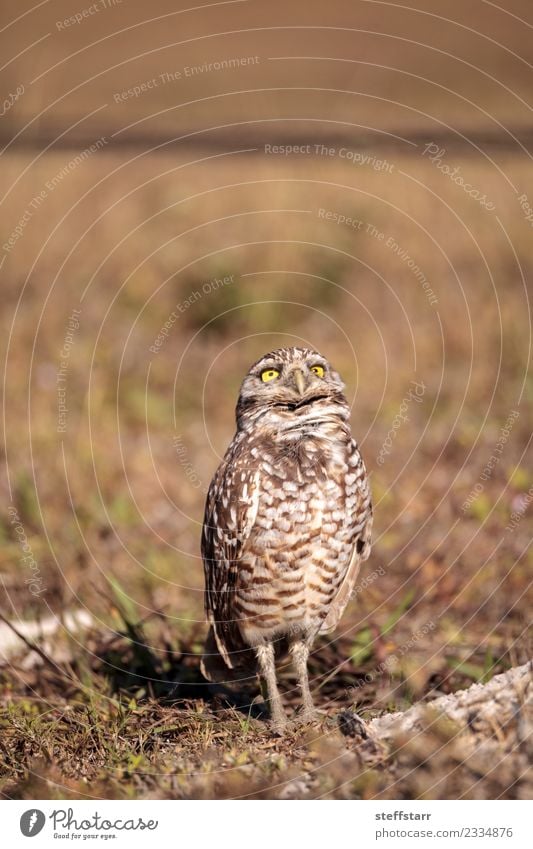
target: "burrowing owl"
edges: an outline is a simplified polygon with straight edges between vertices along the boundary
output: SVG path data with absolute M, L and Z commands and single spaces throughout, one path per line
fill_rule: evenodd
M 275 659 L 289 649 L 302 693 L 304 718 L 310 718 L 314 712 L 307 671 L 308 653 L 316 635 L 335 628 L 352 594 L 360 563 L 370 555 L 372 510 L 367 473 L 349 425 L 349 408 L 343 392 L 344 384 L 323 356 L 311 349 L 282 348 L 265 355 L 251 367 L 241 386 L 236 412 L 237 431 L 214 477 L 207 496 L 202 539 L 206 587 L 205 603 L 210 629 L 201 668 L 209 680 L 233 679 L 246 668 L 258 673 L 266 683 L 272 723 L 278 731 L 287 724 L 276 681 Z

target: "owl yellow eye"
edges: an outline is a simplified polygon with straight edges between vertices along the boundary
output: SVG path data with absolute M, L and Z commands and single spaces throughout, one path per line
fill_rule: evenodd
M 261 378 L 264 383 L 272 381 L 276 379 L 280 376 L 280 371 L 276 369 L 270 368 L 272 369 L 267 369 L 261 372 Z
M 311 366 L 311 371 L 321 378 L 325 377 L 324 376 L 325 371 L 323 366 L 319 365 L 313 365 L 315 366 Z

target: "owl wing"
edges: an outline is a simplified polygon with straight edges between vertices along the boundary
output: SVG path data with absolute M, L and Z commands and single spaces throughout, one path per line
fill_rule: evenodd
M 362 527 L 355 537 L 349 565 L 344 578 L 331 602 L 327 615 L 320 628 L 320 633 L 327 633 L 335 629 L 343 614 L 345 609 L 353 594 L 361 563 L 367 559 L 370 553 L 373 518 L 372 504 L 366 471 L 356 445 L 353 442 L 353 448 L 357 456 L 357 464 L 354 471 L 356 479 L 356 493 L 355 504 L 350 512 L 350 522 L 356 527 Z
M 205 609 L 211 628 L 208 643 L 214 642 L 227 667 L 233 669 L 238 658 L 230 656 L 232 652 L 245 652 L 235 620 L 233 601 L 240 560 L 256 518 L 259 499 L 259 473 L 257 469 L 252 469 L 238 451 L 232 451 L 224 460 L 214 477 L 207 496 L 202 537 L 202 552 L 205 576 Z M 209 677 L 209 665 L 206 654 L 203 664 Z

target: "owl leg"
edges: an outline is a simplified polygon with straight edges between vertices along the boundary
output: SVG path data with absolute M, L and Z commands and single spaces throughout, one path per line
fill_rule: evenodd
M 305 721 L 310 720 L 316 717 L 316 713 L 309 685 L 307 662 L 310 648 L 309 643 L 303 640 L 298 640 L 291 643 L 290 650 L 293 662 L 298 678 L 298 682 L 302 695 L 303 710 L 302 717 Z
M 266 643 L 256 648 L 256 653 L 259 669 L 259 673 L 266 683 L 267 688 L 271 719 L 275 730 L 281 731 L 287 726 L 287 719 L 282 704 L 277 684 L 275 665 L 275 657 L 274 648 L 272 643 Z

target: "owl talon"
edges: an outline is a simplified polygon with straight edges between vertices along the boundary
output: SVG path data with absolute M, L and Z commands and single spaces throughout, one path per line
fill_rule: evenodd
M 211 654 L 220 655 L 225 666 L 233 670 L 232 655 L 235 651 L 236 669 L 249 667 L 262 679 L 273 732 L 283 734 L 288 726 L 278 688 L 275 663 L 288 645 L 294 667 L 303 710 L 296 723 L 313 724 L 320 718 L 313 706 L 307 666 L 310 649 L 318 633 L 333 631 L 353 594 L 359 566 L 370 554 L 372 517 L 371 495 L 364 463 L 350 431 L 348 406 L 340 376 L 316 350 L 289 346 L 265 354 L 249 370 L 242 384 L 236 411 L 237 431 L 210 485 L 206 505 L 201 546 L 206 578 L 205 604 L 211 627 L 204 662 L 208 680 L 227 680 L 209 677 L 208 660 Z M 253 651 L 257 663 L 247 663 Z
M 319 711 L 313 707 L 304 708 L 304 707 L 302 711 L 298 713 L 294 720 L 294 723 L 297 727 L 300 726 L 315 724 L 320 721 L 321 717 Z

